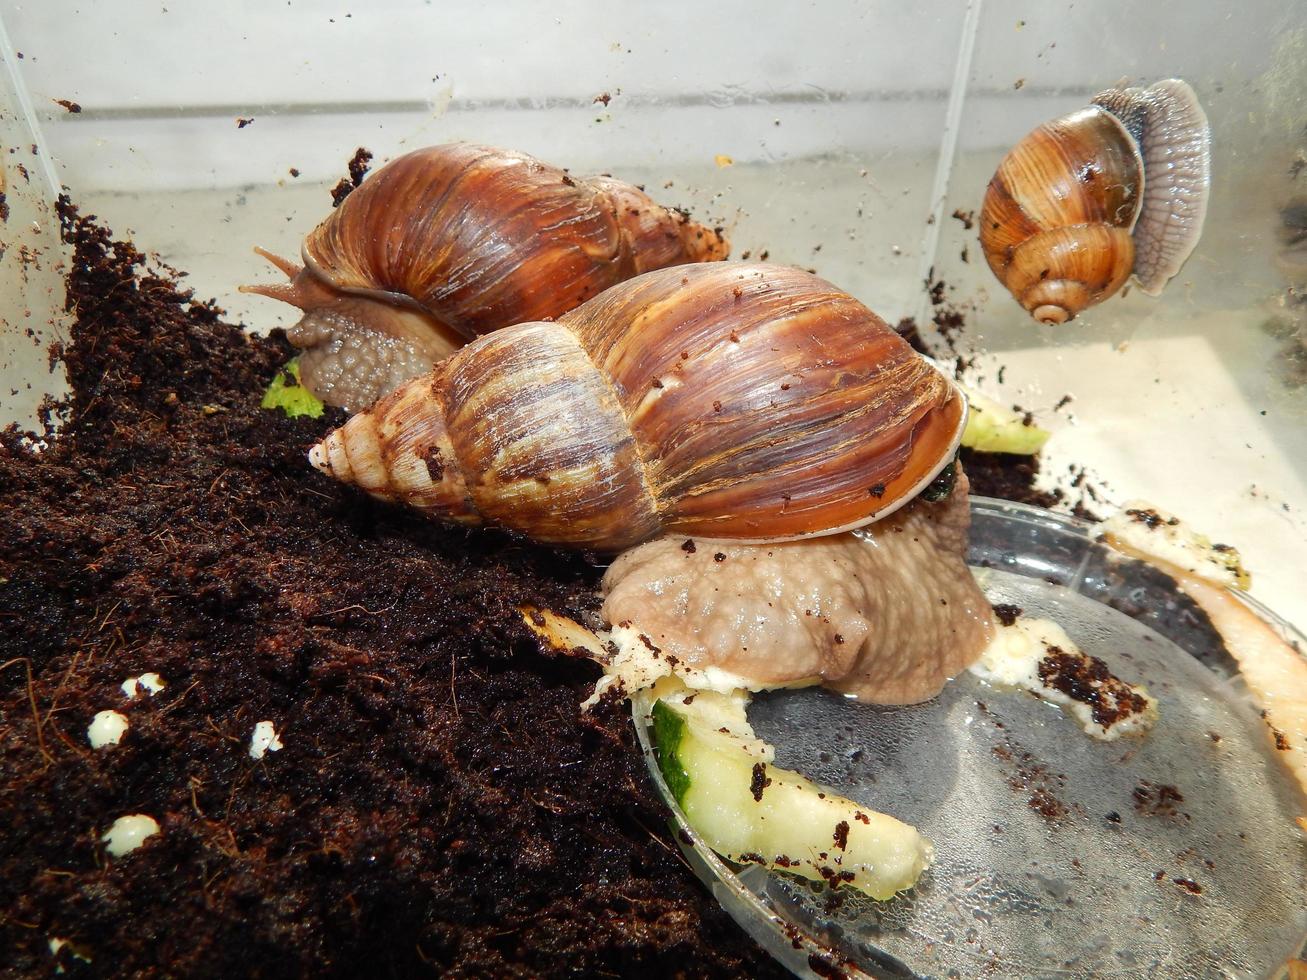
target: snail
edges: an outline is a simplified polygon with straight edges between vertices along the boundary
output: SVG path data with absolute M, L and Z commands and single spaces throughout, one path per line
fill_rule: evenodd
M 1088 107 L 1039 126 L 1008 152 L 988 186 L 980 216 L 980 241 L 990 269 L 1036 321 L 1059 324 L 1118 292 L 1132 274 L 1145 294 L 1156 296 L 1183 265 L 1200 238 L 1210 185 L 1210 133 L 1205 115 L 1191 87 L 1172 78 L 1144 88 L 1115 88 L 1096 95 Z
M 721 234 L 659 205 L 634 186 L 606 176 L 579 179 L 521 153 L 470 144 L 447 144 L 410 152 L 379 169 L 307 236 L 302 247 L 303 265 L 255 248 L 291 280 L 284 284 L 243 286 L 241 291 L 260 294 L 301 307 L 305 314 L 286 334 L 304 352 L 299 359 L 302 383 L 324 402 L 356 411 L 403 382 L 424 373 L 470 339 L 511 324 L 555 318 L 622 280 L 664 266 L 726 258 L 730 247 Z
M 954 385 L 863 304 L 808 272 L 769 265 L 733 263 L 664 268 L 621 283 L 553 322 L 525 322 L 479 338 L 342 425 L 311 450 L 310 462 L 331 476 L 446 521 L 503 526 L 542 542 L 615 552 L 666 533 L 748 541 L 784 541 L 839 533 L 880 519 L 912 500 L 952 461 L 965 424 L 965 400 Z
M 654 271 L 617 285 L 554 322 L 527 322 L 481 337 L 346 422 L 309 452 L 314 467 L 379 497 L 464 525 L 498 525 L 541 542 L 620 553 L 602 582 L 602 618 L 613 625 L 613 675 L 628 694 L 672 671 L 690 686 L 758 688 L 817 682 L 878 703 L 909 703 L 929 698 L 980 654 L 994 631 L 993 613 L 966 565 L 969 512 L 966 475 L 952 461 L 965 424 L 966 404 L 957 387 L 861 303 L 810 273 L 771 265 L 711 264 Z

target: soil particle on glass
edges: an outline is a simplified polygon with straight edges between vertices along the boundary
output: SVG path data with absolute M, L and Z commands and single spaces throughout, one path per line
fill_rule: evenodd
M 370 165 L 373 155 L 369 150 L 359 147 L 355 152 L 348 164 L 348 176 L 340 180 L 333 188 L 331 192 L 334 207 L 338 207 L 353 190 L 360 186 L 370 169 Z
M 1049 769 L 1032 754 L 1014 743 L 1009 737 L 1005 737 L 1004 742 L 994 746 L 991 750 L 996 759 L 1010 767 L 1004 780 L 1014 793 L 1027 794 L 1027 805 L 1055 827 L 1063 823 L 1072 816 L 1072 807 L 1067 805 L 1058 794 L 1065 787 L 1067 775 Z
M 1189 820 L 1190 816 L 1179 809 L 1179 804 L 1184 803 L 1184 796 L 1177 787 L 1167 784 L 1156 784 L 1142 779 L 1132 792 L 1133 804 L 1137 813 L 1146 816 L 1154 816 L 1168 819 Z
M 1022 608 L 1013 604 L 994 604 L 992 609 L 997 620 L 1004 626 L 1012 626 L 1023 612 Z
M 828 957 L 813 953 L 808 956 L 808 965 L 812 972 L 829 980 L 843 980 L 847 975 L 840 967 L 831 962 Z
M 1045 788 L 1036 789 L 1028 801 L 1029 807 L 1050 822 L 1060 821 L 1067 816 L 1068 810 L 1065 804 Z

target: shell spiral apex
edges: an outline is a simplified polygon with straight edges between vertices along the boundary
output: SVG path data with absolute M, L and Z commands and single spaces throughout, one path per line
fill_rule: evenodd
M 526 322 L 480 338 L 346 423 L 313 449 L 311 462 L 332 476 L 445 521 L 506 527 L 542 541 L 615 552 L 664 532 L 762 542 L 834 533 L 870 523 L 910 501 L 953 459 L 965 422 L 965 401 L 956 387 L 861 303 L 813 275 L 786 267 L 729 263 L 659 270 L 622 283 L 554 322 Z

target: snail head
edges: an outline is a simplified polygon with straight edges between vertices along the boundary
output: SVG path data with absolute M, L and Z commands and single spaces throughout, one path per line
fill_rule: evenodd
M 242 293 L 263 295 L 292 305 L 303 311 L 300 320 L 286 330 L 287 339 L 302 352 L 299 359 L 301 382 L 320 400 L 354 413 L 406 381 L 425 373 L 463 343 L 463 339 L 407 300 L 381 291 L 341 289 L 309 268 L 258 247 L 253 250 L 285 274 L 288 282 L 240 286 Z

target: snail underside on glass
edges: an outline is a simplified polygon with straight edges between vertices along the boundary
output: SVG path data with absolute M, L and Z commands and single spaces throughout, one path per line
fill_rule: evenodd
M 1037 127 L 1004 157 L 987 189 L 980 215 L 980 242 L 990 269 L 1033 318 L 1043 323 L 1062 323 L 1118 292 L 1132 276 L 1147 295 L 1158 295 L 1191 254 L 1201 235 L 1210 187 L 1210 129 L 1192 88 L 1182 81 L 1170 78 L 1145 88 L 1115 88 L 1096 95 L 1089 106 Z
M 405 381 L 419 375 L 471 339 L 508 325 L 559 316 L 622 280 L 664 266 L 726 258 L 730 246 L 720 233 L 658 204 L 634 186 L 608 176 L 578 178 L 519 152 L 459 143 L 420 149 L 395 159 L 364 180 L 302 243 L 302 265 L 255 249 L 289 277 L 287 283 L 241 288 L 295 305 L 305 312 L 286 335 L 300 349 L 301 382 L 321 400 L 351 410 L 361 409 Z
M 785 267 L 731 263 L 666 268 L 619 284 L 555 321 L 522 323 L 481 337 L 348 421 L 313 449 L 310 461 L 328 475 L 448 523 L 507 527 L 542 542 L 622 554 L 605 579 L 605 617 L 661 630 L 658 644 L 682 661 L 716 664 L 776 683 L 817 675 L 829 685 L 876 701 L 907 702 L 927 698 L 979 653 L 993 628 L 989 608 L 964 563 L 969 515 L 964 474 L 952 484 L 938 478 L 953 462 L 965 421 L 965 401 L 956 386 L 860 302 L 811 274 Z

